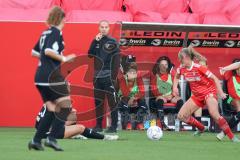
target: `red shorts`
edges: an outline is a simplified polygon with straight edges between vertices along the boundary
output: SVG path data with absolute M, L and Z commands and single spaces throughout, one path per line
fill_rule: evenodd
M 197 106 L 203 108 L 204 107 L 206 103 L 206 99 L 210 97 L 214 97 L 217 101 L 217 94 L 212 92 L 210 92 L 207 94 L 202 96 L 198 96 L 192 95 L 191 98 Z

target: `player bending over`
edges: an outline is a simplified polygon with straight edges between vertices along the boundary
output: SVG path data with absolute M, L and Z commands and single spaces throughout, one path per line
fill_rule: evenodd
M 214 120 L 228 137 L 234 142 L 240 142 L 238 138 L 233 134 L 226 120 L 219 114 L 217 96 L 217 91 L 222 99 L 226 99 L 226 95 L 222 89 L 220 83 L 217 77 L 210 71 L 205 67 L 199 64 L 194 63 L 194 59 L 202 59 L 203 57 L 191 47 L 187 47 L 189 48 L 184 48 L 179 52 L 178 56 L 181 63 L 180 67 L 177 70 L 177 74 L 175 75 L 173 87 L 173 94 L 177 95 L 179 93 L 177 86 L 179 81 L 180 75 L 184 76 L 185 80 L 189 82 L 192 93 L 191 98 L 187 100 L 187 101 L 180 110 L 178 114 L 178 119 L 192 126 L 194 126 L 199 129 L 196 135 L 199 135 L 205 131 L 206 127 L 201 123 L 192 117 L 192 113 L 199 109 L 199 107 L 204 107 L 202 106 L 207 105 L 209 113 Z
M 136 125 L 136 129 L 140 130 L 144 130 L 143 121 L 147 113 L 147 106 L 144 97 L 144 92 L 145 94 L 144 88 L 144 84 L 142 78 L 137 72 L 137 64 L 134 62 L 130 62 L 132 63 L 129 63 L 124 75 L 119 78 L 118 80 L 120 89 L 119 92 L 120 99 L 121 99 L 118 105 L 121 116 L 123 127 L 124 128 L 128 130 L 132 130 L 133 129 L 131 121 L 131 114 L 135 114 L 137 124 Z

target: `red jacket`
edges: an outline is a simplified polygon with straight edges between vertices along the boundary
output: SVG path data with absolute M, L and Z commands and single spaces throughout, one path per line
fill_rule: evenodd
M 127 85 L 126 81 L 124 77 L 125 76 L 120 76 L 117 78 L 119 78 L 118 80 L 120 88 L 121 91 L 123 96 L 126 97 L 128 97 L 134 84 L 130 86 L 131 85 Z M 142 78 L 138 73 L 136 83 L 138 87 L 139 90 L 138 95 L 137 93 L 134 97 L 137 99 L 140 99 L 144 97 L 145 93 L 144 83 L 143 82 Z

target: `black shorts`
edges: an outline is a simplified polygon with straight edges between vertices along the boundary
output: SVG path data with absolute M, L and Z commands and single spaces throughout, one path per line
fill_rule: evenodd
M 67 84 L 62 84 L 64 85 L 48 86 L 44 86 L 36 85 L 37 88 L 41 95 L 43 101 L 45 102 L 50 101 L 54 101 L 59 98 L 67 96 L 69 96 L 69 92 Z

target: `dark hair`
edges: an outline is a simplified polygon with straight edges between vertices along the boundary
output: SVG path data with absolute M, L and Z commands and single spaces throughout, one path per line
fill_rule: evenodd
M 133 62 L 131 62 L 130 64 L 129 62 L 127 69 L 126 68 L 126 73 L 131 69 L 133 69 L 137 71 L 137 63 Z
M 62 21 L 65 17 L 65 13 L 60 7 L 56 6 L 52 8 L 49 13 L 47 20 L 47 24 L 49 25 L 58 26 Z
M 238 58 L 234 58 L 236 59 L 233 59 L 232 63 L 240 62 L 240 59 Z M 232 72 L 235 77 L 236 73 L 237 75 L 236 70 L 233 70 Z
M 136 57 L 132 55 L 122 55 L 121 58 L 121 63 L 120 63 L 123 70 L 123 72 L 125 75 L 127 71 L 129 66 L 130 66 L 131 63 L 136 62 Z
M 159 57 L 153 67 L 152 72 L 154 75 L 155 75 L 160 72 L 159 65 L 162 60 L 166 60 L 168 62 L 168 66 L 167 71 L 169 74 L 172 68 L 173 66 L 174 68 L 174 64 L 172 64 L 171 59 L 170 61 L 169 57 L 165 56 L 160 56 L 162 57 Z

